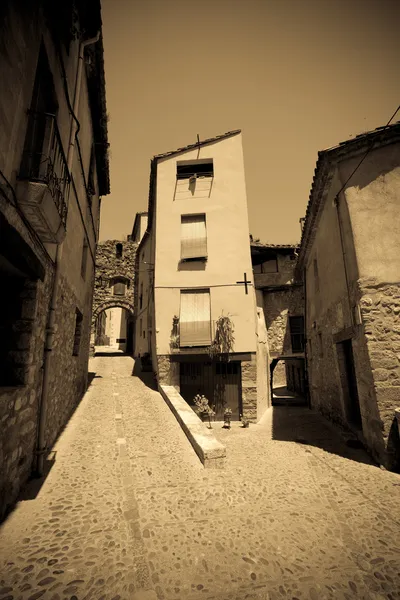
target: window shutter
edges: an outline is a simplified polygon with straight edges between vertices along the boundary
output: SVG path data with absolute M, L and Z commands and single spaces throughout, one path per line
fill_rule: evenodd
M 125 295 L 125 284 L 121 282 L 118 282 L 114 284 L 114 295 Z
M 181 227 L 181 259 L 202 258 L 207 256 L 207 239 L 206 232 L 205 215 L 194 215 L 192 216 L 182 216 Z
M 197 290 L 194 292 L 181 292 L 180 323 L 180 346 L 205 346 L 211 344 L 210 300 L 210 295 L 208 290 Z

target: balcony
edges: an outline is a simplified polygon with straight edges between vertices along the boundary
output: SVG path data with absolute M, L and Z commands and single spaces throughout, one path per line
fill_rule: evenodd
M 70 182 L 70 177 L 55 116 L 52 114 L 29 111 L 29 117 L 25 144 L 17 186 L 17 195 L 21 209 L 43 243 L 50 243 L 61 244 L 65 237 L 68 201 Z

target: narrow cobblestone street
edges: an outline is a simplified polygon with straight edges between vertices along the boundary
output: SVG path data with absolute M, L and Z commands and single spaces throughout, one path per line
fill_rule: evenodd
M 55 461 L 35 498 L 35 482 L 29 483 L 22 498 L 0 529 L 0 600 L 133 600 L 140 599 L 191 600 L 360 599 L 400 599 L 400 476 L 376 468 L 362 450 L 349 447 L 320 416 L 302 407 L 276 407 L 268 411 L 262 423 L 243 430 L 236 422 L 230 431 L 221 429 L 221 424 L 213 424 L 214 433 L 227 447 L 227 464 L 224 470 L 205 470 L 161 396 L 133 374 L 133 359 L 127 356 L 98 356 L 90 361 L 92 384 L 54 448 Z

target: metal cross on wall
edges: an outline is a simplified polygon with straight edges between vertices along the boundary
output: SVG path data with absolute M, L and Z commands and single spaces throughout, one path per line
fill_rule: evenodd
M 248 294 L 248 284 L 251 284 L 251 281 L 249 280 L 247 280 L 247 275 L 248 274 L 244 273 L 244 280 L 242 281 L 238 281 L 235 283 L 240 284 L 244 284 L 245 288 L 245 293 Z

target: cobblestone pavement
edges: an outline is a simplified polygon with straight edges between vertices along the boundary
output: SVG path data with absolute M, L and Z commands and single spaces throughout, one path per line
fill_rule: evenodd
M 224 470 L 205 470 L 160 395 L 132 374 L 133 360 L 123 356 L 92 358 L 89 369 L 96 373 L 87 393 L 54 448 L 55 461 L 35 499 L 32 483 L 0 530 L 0 600 L 156 600 L 172 600 L 379 599 L 400 600 L 400 476 L 376 468 L 361 450 L 347 447 L 326 421 L 302 407 L 275 407 L 268 411 L 262 423 L 243 430 L 237 423 L 228 431 L 215 422 L 212 430 L 227 446 L 228 462 Z

